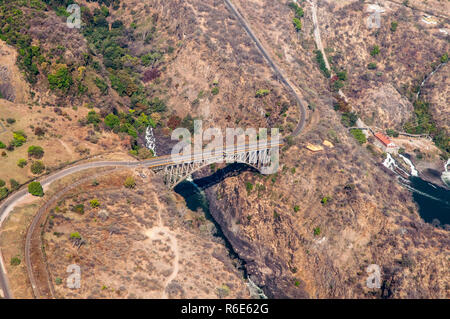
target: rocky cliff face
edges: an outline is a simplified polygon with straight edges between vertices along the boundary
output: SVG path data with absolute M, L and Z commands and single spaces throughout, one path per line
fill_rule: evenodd
M 249 172 L 230 178 L 206 191 L 210 202 L 212 214 L 240 257 L 245 260 L 249 276 L 263 288 L 268 296 L 276 298 L 366 298 L 381 297 L 396 298 L 417 297 L 440 298 L 448 296 L 446 257 L 448 253 L 448 233 L 426 224 L 420 219 L 409 192 L 398 185 L 389 174 L 371 160 L 367 153 L 330 124 L 325 124 L 298 139 L 298 144 L 282 152 L 282 169 L 276 175 L 264 176 Z M 327 125 L 329 131 L 336 129 L 338 133 L 335 147 L 313 154 L 303 148 L 306 142 L 320 140 Z M 382 288 L 370 290 L 365 283 L 369 275 L 365 269 L 372 264 L 380 265 Z

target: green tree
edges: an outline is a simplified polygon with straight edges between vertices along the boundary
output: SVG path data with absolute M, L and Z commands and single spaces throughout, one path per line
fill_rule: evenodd
M 28 189 L 29 193 L 33 195 L 34 196 L 42 197 L 44 196 L 44 192 L 42 186 L 39 182 L 32 182 L 28 185 Z
M 5 149 L 6 147 L 6 145 L 2 142 L 0 140 L 0 149 Z
M 1 187 L 0 190 L 0 200 L 1 200 L 7 197 L 9 193 L 9 192 L 8 188 L 4 187 Z
M 16 257 L 12 257 L 10 261 L 11 266 L 16 266 L 20 265 L 21 261 L 21 259 L 19 257 L 15 256 Z
M 14 179 L 10 179 L 10 186 L 12 191 L 14 191 L 18 189 L 19 189 L 20 185 L 19 182 Z
M 28 148 L 28 155 L 31 157 L 38 159 L 42 158 L 44 154 L 44 151 L 42 147 L 38 146 L 35 146 L 33 145 Z
M 19 159 L 17 163 L 17 164 L 20 168 L 24 168 L 27 164 L 28 163 L 26 159 Z
M 393 21 L 392 23 L 391 21 L 391 26 L 390 30 L 393 32 L 394 32 L 396 31 L 398 26 L 398 22 L 397 21 Z
M 372 48 L 372 49 L 370 53 L 373 56 L 375 56 L 379 54 L 380 53 L 380 49 L 378 45 L 374 45 Z
M 45 167 L 45 166 L 42 161 L 34 161 L 31 166 L 31 172 L 36 175 L 39 174 L 40 174 L 44 171 Z
M 128 176 L 125 181 L 124 184 L 125 187 L 128 188 L 132 189 L 133 188 L 137 185 L 136 184 L 134 177 L 130 176 Z
M 314 236 L 319 236 L 321 232 L 321 230 L 319 226 L 318 226 L 314 228 L 313 233 L 314 231 Z
M 106 116 L 104 121 L 105 125 L 111 129 L 113 129 L 120 126 L 120 121 L 119 117 L 111 113 Z
M 361 145 L 367 142 L 366 136 L 364 134 L 361 129 L 353 129 L 352 128 L 351 133 L 354 137 Z
M 66 64 L 58 64 L 55 69 L 52 73 L 48 74 L 48 79 L 49 85 L 51 90 L 59 89 L 63 91 L 67 91 L 73 83 L 73 80 L 71 75 Z
M 90 205 L 92 208 L 96 208 L 100 206 L 100 202 L 96 199 L 93 199 L 90 201 Z
M 4 180 L 0 179 L 0 187 L 6 186 L 4 185 L 6 184 Z

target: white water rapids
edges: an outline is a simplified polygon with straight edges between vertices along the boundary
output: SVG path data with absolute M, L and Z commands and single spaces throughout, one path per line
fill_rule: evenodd
M 148 127 L 147 127 L 145 136 L 146 144 L 146 148 L 152 150 L 154 156 L 157 156 L 156 151 L 156 140 L 153 132 L 153 128 L 150 126 Z

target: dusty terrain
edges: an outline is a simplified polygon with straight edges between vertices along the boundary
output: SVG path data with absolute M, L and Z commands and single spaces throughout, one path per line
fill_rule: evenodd
M 205 219 L 201 212 L 193 212 L 186 209 L 182 200 L 167 192 L 153 173 L 145 170 L 141 172 L 125 172 L 98 179 L 99 185 L 94 187 L 86 185 L 82 191 L 72 192 L 60 201 L 58 206 L 53 208 L 45 227 L 44 239 L 45 253 L 56 298 L 216 298 L 220 297 L 237 298 L 249 298 L 249 292 L 241 274 L 235 267 L 222 243 L 212 235 L 214 228 L 213 224 Z M 66 268 L 70 263 L 81 266 L 82 282 L 80 289 L 69 289 L 66 285 Z M 126 176 L 135 176 L 137 184 L 135 189 L 129 190 L 122 186 Z M 84 243 L 78 248 L 70 238 L 70 233 L 79 232 Z M 83 203 L 86 211 L 81 216 L 70 208 Z M 93 209 L 89 207 L 89 201 L 94 198 L 100 202 L 100 207 Z
M 333 110 L 335 93 L 317 65 L 310 3 L 299 0 L 305 11 L 301 32 L 297 33 L 292 24 L 293 13 L 285 1 L 251 0 L 233 0 L 272 57 L 307 101 L 311 120 L 306 130 L 282 150 L 282 171 L 270 176 L 248 173 L 230 178 L 207 190 L 212 214 L 240 257 L 246 261 L 249 275 L 272 298 L 449 298 L 449 232 L 422 222 L 409 191 L 403 188 L 379 164 L 382 158 L 358 144 L 342 125 L 339 114 Z M 69 195 L 52 211 L 45 227 L 45 249 L 56 297 L 138 298 L 143 297 L 247 297 L 247 289 L 221 244 L 211 235 L 212 227 L 201 213 L 188 211 L 181 200 L 166 190 L 156 178 L 145 171 L 146 179 L 135 175 L 137 185 L 134 190 L 125 190 L 122 178 L 107 180 L 112 189 L 102 190 L 88 185 Z M 133 45 L 123 40 L 133 53 L 162 48 L 170 43 L 174 49 L 161 64 L 161 78 L 143 85 L 149 94 L 165 100 L 169 109 L 162 117 L 159 129 L 168 135 L 170 118 L 179 124 L 186 115 L 204 119 L 203 127 L 280 127 L 286 136 L 298 121 L 298 110 L 283 85 L 273 78 L 273 73 L 243 29 L 220 0 L 152 1 L 127 0 L 107 18 L 110 23 L 120 16 L 127 25 L 134 23 L 141 34 L 153 24 L 142 17 L 158 13 L 156 40 L 146 46 L 138 36 Z M 448 48 L 448 36 L 438 30 L 449 27 L 443 19 L 436 25 L 421 22 L 424 13 L 389 1 L 381 1 L 385 9 L 380 30 L 367 29 L 367 5 L 359 1 L 327 1 L 318 1 L 318 16 L 325 48 L 334 71 L 347 70 L 348 77 L 342 89 L 364 121 L 381 129 L 399 129 L 412 117 L 414 90 Z M 90 68 L 90 94 L 79 98 L 73 95 L 62 98 L 49 93 L 43 76 L 35 87 L 35 104 L 31 109 L 2 100 L 1 117 L 6 118 L 20 111 L 17 121 L 0 140 L 9 141 L 12 129 L 25 129 L 31 140 L 1 160 L 10 168 L 0 178 L 30 178 L 16 164 L 18 158 L 25 156 L 27 146 L 37 143 L 29 126 L 36 121 L 54 120 L 56 106 L 64 107 L 44 139 L 44 162 L 57 163 L 51 156 L 56 153 L 64 161 L 78 158 L 77 147 L 90 149 L 90 154 L 108 150 L 127 140 L 109 132 L 95 131 L 89 126 L 78 128 L 75 119 L 85 117 L 89 109 L 80 106 L 85 103 L 104 113 L 115 108 L 126 109 L 132 98 L 119 96 L 110 88 L 107 96 L 102 96 L 92 81 L 97 74 Z M 447 78 L 443 67 L 423 90 L 440 122 L 445 126 Z M 409 153 L 419 147 L 429 162 L 440 162 L 437 149 L 428 142 L 397 140 Z M 83 281 L 81 290 L 65 289 L 66 266 L 75 262 L 82 267 Z M 73 30 L 74 36 L 66 46 L 77 62 L 88 47 L 81 34 Z M 382 268 L 382 289 L 368 289 L 366 267 L 375 263 Z M 335 145 L 315 154 L 305 149 L 307 143 L 322 144 L 326 139 Z M 77 249 L 69 237 L 76 231 L 87 242 Z M 36 22 L 31 29 L 45 43 L 45 30 Z M 72 212 L 71 206 L 81 203 L 87 209 L 83 215 Z M 88 202 L 95 197 L 101 202 L 100 208 L 91 209 Z M 255 97 L 258 89 L 269 89 L 268 96 Z M 376 57 L 369 54 L 375 44 L 381 48 Z M 377 63 L 377 70 L 368 70 L 368 63 Z M 399 22 L 395 32 L 390 30 L 392 21 Z M 427 1 L 439 8 L 449 4 Z

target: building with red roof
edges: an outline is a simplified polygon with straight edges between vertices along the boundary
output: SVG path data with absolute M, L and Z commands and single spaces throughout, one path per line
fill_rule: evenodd
M 379 147 L 384 151 L 390 153 L 394 153 L 398 151 L 398 147 L 394 142 L 393 143 L 389 137 L 380 132 L 374 134 L 375 138 L 375 145 Z

